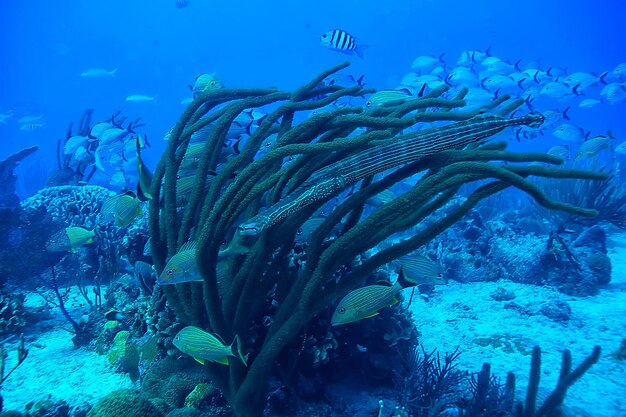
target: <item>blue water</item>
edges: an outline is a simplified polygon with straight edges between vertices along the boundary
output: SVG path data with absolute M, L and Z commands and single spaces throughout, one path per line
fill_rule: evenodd
M 148 161 L 155 161 L 163 148 L 160 139 L 176 120 L 183 108 L 179 101 L 189 96 L 188 87 L 200 73 L 213 72 L 229 87 L 272 86 L 289 89 L 299 86 L 321 70 L 348 59 L 352 64 L 349 72 L 366 75 L 367 87 L 393 88 L 410 69 L 411 60 L 420 55 L 445 55 L 452 66 L 461 51 L 490 48 L 493 54 L 505 60 L 526 62 L 539 60 L 542 68 L 567 67 L 569 71 L 605 71 L 626 60 L 626 27 L 616 2 L 527 0 L 522 2 L 441 0 L 435 1 L 394 1 L 387 4 L 370 1 L 311 1 L 215 2 L 192 0 L 187 8 L 176 8 L 173 0 L 146 1 L 64 2 L 22 0 L 3 3 L 0 18 L 2 50 L 0 113 L 12 109 L 25 114 L 45 115 L 46 124 L 39 132 L 21 132 L 15 123 L 0 124 L 0 158 L 33 143 L 41 146 L 43 155 L 53 155 L 57 138 L 63 135 L 70 121 L 77 120 L 86 108 L 95 108 L 95 120 L 102 120 L 118 109 L 132 117 L 141 116 L 148 126 L 146 130 L 156 146 L 145 154 Z M 601 134 L 610 128 L 617 137 L 626 137 L 626 127 L 618 121 L 625 108 L 621 105 L 575 110 L 578 123 Z M 321 45 L 319 35 L 334 28 L 343 28 L 371 47 L 365 51 L 365 60 L 331 51 Z M 82 78 L 79 73 L 88 68 L 118 69 L 115 78 Z M 157 96 L 157 103 L 128 103 L 123 100 L 130 94 Z

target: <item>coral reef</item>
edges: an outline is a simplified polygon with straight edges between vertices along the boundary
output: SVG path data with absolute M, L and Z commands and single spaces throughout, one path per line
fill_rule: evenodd
M 185 399 L 184 404 L 185 407 L 192 407 L 199 408 L 203 402 L 207 400 L 210 396 L 215 394 L 215 388 L 210 384 L 204 383 L 200 383 L 195 387 L 191 393 L 189 393 Z
M 37 147 L 31 147 L 21 151 L 0 162 L 0 242 L 3 242 L 0 252 L 0 288 L 11 276 L 15 277 L 17 273 L 22 273 L 21 269 L 12 267 L 24 256 L 19 252 L 20 247 L 18 242 L 22 234 L 21 230 L 22 226 L 22 212 L 16 190 L 16 178 L 14 174 L 14 170 L 19 163 L 37 150 Z
M 183 407 L 187 398 L 196 388 L 200 384 L 206 384 L 210 383 L 209 378 L 197 364 L 191 360 L 185 359 L 175 359 L 168 357 L 152 364 L 146 371 L 142 378 L 142 395 L 149 399 L 159 398 L 165 400 L 167 404 L 177 408 Z
M 155 417 L 164 417 L 163 413 L 149 401 L 132 390 L 120 390 L 112 392 L 99 401 L 87 415 L 87 417 L 125 417 L 132 416 Z
M 607 253 L 605 232 L 600 226 L 596 225 L 582 232 L 577 239 L 571 242 L 561 235 L 552 232 L 547 243 L 547 249 L 541 259 L 542 265 L 545 269 L 545 278 L 543 282 L 556 287 L 561 291 L 567 294 L 583 296 L 596 294 L 600 286 L 610 282 L 611 274 L 611 263 Z
M 1 340 L 10 335 L 19 334 L 27 322 L 28 315 L 24 306 L 25 294 L 15 293 L 10 294 L 0 294 L 0 340 Z
M 572 213 L 550 212 L 541 207 L 536 207 L 539 217 L 548 219 L 552 230 L 559 231 L 578 226 L 589 227 L 596 225 L 602 222 L 609 223 L 621 229 L 626 229 L 626 191 L 620 178 L 619 163 L 613 170 L 607 173 L 611 179 L 607 181 L 598 181 L 590 179 L 571 179 L 560 181 L 544 178 L 536 182 L 544 189 L 550 197 L 581 207 L 585 207 L 596 210 L 598 214 L 595 218 L 585 218 Z M 595 162 L 591 164 L 589 168 L 600 171 L 608 171 L 605 167 L 595 167 L 600 164 Z
M 597 213 L 548 198 L 528 177 L 606 179 L 606 174 L 547 166 L 562 164 L 562 160 L 543 153 L 507 153 L 505 143 L 485 144 L 488 138 L 510 126 L 542 124 L 543 117 L 536 114 L 507 118 L 522 102 L 503 95 L 479 110 L 463 111 L 466 89 L 450 100 L 441 98 L 447 87 L 434 90 L 420 98 L 397 102 L 367 110 L 362 107 L 335 108 L 295 124 L 297 113 L 327 106 L 341 97 L 361 96 L 373 92 L 357 86 L 350 88 L 324 84 L 323 80 L 348 64 L 327 70 L 293 93 L 269 89 L 217 89 L 196 97 L 173 128 L 166 150 L 156 168 L 152 182 L 149 220 L 152 256 L 158 273 L 186 241 L 195 240 L 198 266 L 204 282 L 162 287 L 168 302 L 183 324 L 201 326 L 229 341 L 239 334 L 251 358 L 248 368 L 240 364 L 204 366 L 214 384 L 224 395 L 238 416 L 261 416 L 267 384 L 275 370 L 275 361 L 289 349 L 298 349 L 297 341 L 312 319 L 332 307 L 336 300 L 364 283 L 379 267 L 426 244 L 470 212 L 478 202 L 511 186 L 521 189 L 545 207 L 567 211 L 585 217 Z M 236 156 L 218 167 L 228 130 L 241 111 L 271 104 L 275 110 L 266 116 Z M 178 173 L 193 133 L 209 125 L 213 127 L 198 161 L 193 192 L 182 208 L 176 196 Z M 321 207 L 351 185 L 363 180 L 361 186 L 338 204 L 310 236 L 300 269 L 291 268 L 290 257 L 299 228 Z M 416 173 L 423 174 L 409 191 L 364 216 L 364 203 L 371 197 Z M 364 254 L 396 233 L 419 225 L 412 236 L 369 257 Z M 464 184 L 486 180 L 459 204 L 447 205 Z M 275 133 L 279 138 L 263 156 L 255 158 L 264 142 Z M 227 277 L 217 280 L 217 265 L 227 265 Z M 425 129 L 419 128 L 435 120 L 449 122 Z M 511 164 L 494 164 L 489 161 L 505 161 Z M 269 326 L 261 326 L 267 315 Z
M 0 214 L 2 214 L 3 223 L 7 221 L 7 214 L 14 214 L 16 209 L 19 209 L 19 199 L 16 193 L 16 183 L 17 179 L 14 173 L 16 166 L 23 160 L 38 150 L 37 146 L 27 148 L 9 157 L 3 161 L 0 161 Z
M 112 365 L 117 369 L 122 372 L 128 373 L 133 382 L 139 380 L 139 368 L 140 353 L 136 344 L 129 340 L 130 335 L 128 331 L 123 330 L 117 333 L 114 338 L 113 344 L 110 351 L 107 355 L 107 358 Z
M 458 223 L 429 244 L 429 252 L 436 255 L 445 268 L 451 278 L 460 282 L 510 280 L 516 282 L 539 285 L 550 285 L 567 294 L 582 296 L 595 294 L 601 286 L 610 282 L 611 265 L 606 248 L 606 237 L 603 228 L 597 225 L 582 230 L 580 234 L 560 233 L 553 231 L 548 235 L 528 233 L 528 228 L 520 224 L 510 211 L 485 222 L 479 212 L 473 211 L 466 222 Z
M 24 210 L 38 211 L 42 207 L 45 211 L 59 227 L 78 226 L 82 226 L 88 229 L 93 229 L 96 224 L 96 218 L 104 201 L 116 194 L 104 187 L 89 185 L 83 186 L 57 186 L 44 188 L 31 197 L 28 198 L 21 203 Z
M 421 346 L 415 348 L 411 355 L 406 358 L 405 365 L 396 378 L 396 386 L 399 396 L 399 403 L 412 415 L 416 417 L 425 417 L 442 414 L 452 403 L 459 402 L 462 397 L 461 382 L 467 378 L 467 373 L 459 370 L 455 362 L 459 355 L 458 348 L 442 357 L 436 350 L 428 352 Z
M 579 366 L 572 370 L 572 361 L 571 352 L 565 348 L 562 355 L 562 361 L 559 380 L 557 385 L 550 395 L 544 400 L 541 406 L 537 407 L 537 397 L 539 386 L 541 371 L 541 351 L 539 347 L 535 346 L 532 352 L 531 367 L 526 397 L 524 402 L 519 401 L 515 404 L 514 413 L 515 417 L 529 417 L 556 416 L 561 415 L 560 408 L 564 400 L 568 389 L 572 385 L 586 373 L 600 358 L 601 350 L 599 346 L 596 346 L 593 351 Z M 514 379 L 514 376 L 509 375 L 506 380 Z M 514 381 L 509 384 L 514 385 Z

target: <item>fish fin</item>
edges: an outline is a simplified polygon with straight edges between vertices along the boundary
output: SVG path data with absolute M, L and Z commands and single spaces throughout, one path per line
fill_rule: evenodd
M 361 75 L 357 80 L 357 83 L 359 87 L 363 88 L 365 87 L 365 83 L 363 82 L 364 76 L 365 75 Z
M 392 306 L 399 303 L 399 299 L 398 301 L 397 297 L 394 296 L 392 299 L 390 306 Z
M 122 128 L 115 120 L 115 116 L 117 115 L 112 115 L 111 118 L 111 123 L 114 127 L 121 128 Z
M 115 76 L 116 73 L 118 69 L 119 68 L 115 68 L 109 73 L 113 76 Z
M 572 88 L 572 92 L 577 96 L 579 96 L 581 94 L 578 90 L 578 86 L 579 88 L 581 84 L 580 83 L 578 84 L 573 87 Z
M 90 244 L 94 243 L 94 242 L 93 238 L 89 238 L 85 243 L 86 244 Z
M 241 140 L 242 139 L 238 139 L 233 146 L 233 149 L 237 155 L 240 154 L 240 150 L 239 147 Z
M 188 241 L 181 246 L 178 251 L 180 252 L 190 250 L 195 250 L 196 248 L 196 242 L 194 241 Z
M 531 98 L 530 94 L 526 99 L 525 102 L 528 108 L 532 111 L 534 111 L 534 105 L 533 107 L 532 103 L 534 100 L 534 98 Z
M 215 362 L 225 365 L 229 365 L 228 358 L 229 357 L 224 357 L 222 358 L 216 359 Z
M 420 90 L 417 94 L 418 97 L 423 97 L 424 95 L 424 91 L 426 88 L 426 83 L 424 83 L 423 85 L 422 83 L 422 88 L 420 88 Z
M 126 130 L 130 133 L 133 134 L 137 133 L 132 129 L 133 122 L 129 122 L 129 124 Z
M 401 265 L 399 272 L 398 273 L 397 284 L 402 288 L 406 288 L 415 286 L 419 284 L 418 282 L 414 282 L 407 279 L 405 273 L 404 274 L 404 269 Z
M 253 134 L 252 133 L 252 127 L 254 123 L 254 119 L 250 121 L 250 122 L 246 127 L 246 133 L 249 135 Z
M 608 71 L 604 71 L 599 77 L 599 81 L 603 84 L 606 85 L 607 83 L 604 78 L 610 73 Z
M 248 354 L 244 355 L 242 354 L 241 345 L 241 341 L 238 335 L 236 335 L 234 340 L 230 347 L 232 347 L 236 348 L 234 352 L 233 350 L 233 355 L 238 357 L 247 368 L 247 362 Z M 236 356 L 235 353 L 236 350 Z
M 362 59 L 364 59 L 364 55 L 363 54 L 364 50 L 370 47 L 369 45 L 357 45 L 354 50 L 354 51 L 358 57 L 359 56 Z
M 562 113 L 564 119 L 569 120 L 570 120 L 570 118 L 568 114 L 567 114 L 571 107 L 572 106 L 568 106 Z
M 372 313 L 370 313 L 370 314 L 363 317 L 364 318 L 369 318 L 377 316 L 379 313 L 380 312 L 376 311 Z
M 137 185 L 137 197 L 140 201 L 144 202 L 146 201 L 150 201 L 152 198 L 151 194 L 148 193 L 143 191 L 140 182 L 138 182 Z
M 206 364 L 205 363 L 205 361 L 204 360 L 199 358 L 193 357 L 193 359 L 202 365 Z

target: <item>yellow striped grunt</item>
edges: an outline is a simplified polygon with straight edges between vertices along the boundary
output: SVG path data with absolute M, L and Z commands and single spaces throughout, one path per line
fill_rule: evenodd
M 199 270 L 197 263 L 195 242 L 186 242 L 180 249 L 167 263 L 164 269 L 157 279 L 157 283 L 160 285 L 171 285 L 189 282 L 199 282 L 204 280 Z
M 227 346 L 214 335 L 194 326 L 187 326 L 180 331 L 174 338 L 173 342 L 174 346 L 184 353 L 188 355 L 201 364 L 205 364 L 205 361 L 215 362 L 226 365 L 229 364 L 228 357 L 237 357 L 246 367 L 247 354 L 244 356 L 241 351 L 241 344 L 238 336 L 235 336 L 235 340 L 231 344 Z
M 379 207 L 394 200 L 397 196 L 392 190 L 387 189 L 371 197 L 366 200 L 366 204 L 375 207 Z
M 547 152 L 548 155 L 554 156 L 564 160 L 568 160 L 570 156 L 570 153 L 569 146 L 565 145 L 566 146 L 558 145 L 550 148 Z
M 181 206 L 186 204 L 191 195 L 194 188 L 196 176 L 194 175 L 182 176 L 178 175 L 176 182 L 176 198 L 177 206 Z M 205 183 L 205 190 L 208 190 L 210 183 L 210 178 L 216 175 L 216 172 L 209 172 L 207 179 Z
M 396 294 L 405 288 L 417 285 L 407 281 L 401 268 L 397 281 L 392 285 L 369 285 L 349 292 L 339 303 L 331 319 L 331 326 L 342 325 L 378 315 L 380 309 L 394 305 L 398 302 Z
M 397 259 L 392 263 L 399 265 L 404 274 L 404 279 L 409 283 L 413 285 L 420 285 L 424 284 L 437 285 L 443 285 L 447 284 L 447 280 L 440 265 L 434 262 L 428 258 L 418 254 L 408 254 Z
M 114 221 L 115 226 L 122 227 L 129 225 L 136 217 L 142 213 L 140 202 L 135 195 L 135 194 L 129 191 L 129 192 L 120 195 L 114 196 L 104 201 L 97 219 L 98 224 L 101 225 Z
M 93 243 L 93 238 L 95 234 L 93 230 L 89 230 L 83 227 L 67 227 L 54 234 L 49 240 L 46 245 L 46 250 L 49 252 L 73 252 L 78 248 L 84 245 Z
M 596 156 L 600 151 L 610 148 L 611 144 L 611 138 L 606 136 L 597 136 L 587 140 L 581 144 L 576 153 L 575 161 L 578 161 Z
M 198 76 L 195 81 L 193 86 L 189 86 L 194 95 L 194 98 L 201 94 L 217 89 L 224 88 L 224 84 L 216 77 L 214 73 L 211 74 L 205 73 Z
M 158 285 L 172 285 L 190 282 L 202 282 L 203 278 L 197 264 L 196 247 L 195 242 L 186 242 L 179 250 L 167 263 L 163 271 L 157 279 Z M 216 278 L 219 285 L 223 284 L 229 275 L 228 263 L 221 260 L 216 264 Z
M 188 146 L 180 164 L 179 170 L 195 170 L 201 158 L 204 149 L 206 144 L 205 142 L 196 142 L 198 143 L 193 143 Z
M 138 198 L 142 201 L 147 201 L 152 199 L 150 192 L 152 184 L 152 174 L 150 170 L 146 167 L 141 157 L 141 150 L 145 145 L 145 141 L 147 141 L 147 137 L 143 138 L 139 134 L 136 139 L 137 163 L 138 176 L 137 187 L 137 194 Z
M 412 98 L 411 92 L 407 89 L 402 89 L 398 90 L 383 90 L 375 93 L 368 99 L 366 103 L 366 107 L 373 107 L 382 105 L 388 102 L 399 100 L 404 100 Z

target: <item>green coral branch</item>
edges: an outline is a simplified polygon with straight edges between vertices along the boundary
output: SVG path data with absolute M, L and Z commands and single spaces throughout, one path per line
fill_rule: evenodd
M 506 152 L 503 142 L 460 150 L 468 143 L 483 143 L 489 136 L 515 124 L 536 124 L 542 117 L 534 115 L 513 119 L 478 114 L 488 109 L 508 115 L 522 104 L 503 95 L 482 109 L 463 111 L 467 91 L 460 91 L 452 101 L 441 98 L 447 87 L 432 91 L 421 98 L 402 100 L 366 110 L 353 107 L 320 112 L 298 123 L 298 113 L 324 108 L 341 97 L 354 97 L 369 93 L 367 89 L 320 85 L 325 78 L 348 65 L 344 64 L 325 71 L 293 93 L 269 89 L 222 89 L 200 96 L 188 107 L 174 127 L 167 149 L 155 170 L 149 221 L 155 265 L 159 272 L 185 241 L 195 240 L 203 282 L 163 287 L 167 300 L 184 324 L 198 325 L 230 340 L 236 333 L 243 338 L 245 350 L 253 348 L 249 368 L 235 362 L 227 366 L 206 364 L 206 370 L 240 416 L 260 416 L 264 398 L 264 386 L 281 351 L 292 342 L 313 317 L 333 304 L 338 297 L 363 284 L 373 270 L 424 245 L 474 208 L 480 201 L 508 187 L 516 186 L 547 207 L 590 216 L 594 211 L 547 198 L 541 189 L 530 182 L 529 177 L 604 179 L 603 174 L 540 165 L 559 165 L 562 161 L 546 154 Z M 249 138 L 238 156 L 231 158 L 208 183 L 206 174 L 217 167 L 223 142 L 234 120 L 242 111 L 269 104 L 275 106 Z M 289 267 L 288 259 L 298 228 L 341 190 L 360 181 L 360 187 L 335 208 L 313 234 L 306 250 L 306 266 L 296 271 Z M 176 201 L 176 177 L 193 133 L 208 126 L 211 130 L 196 172 L 194 192 L 183 208 Z M 364 217 L 365 201 L 410 176 L 423 173 L 415 187 Z M 256 236 L 233 235 L 234 225 L 276 208 L 288 208 L 275 223 Z M 354 260 L 395 233 L 417 226 L 419 230 L 411 237 L 365 259 L 337 282 L 330 278 Z M 252 342 L 249 330 L 268 310 L 268 296 L 276 304 L 269 329 Z M 487 180 L 458 206 L 446 207 L 464 184 Z M 403 134 L 402 130 L 422 122 L 442 120 L 460 123 Z M 278 137 L 265 156 L 254 158 L 271 134 Z M 247 245 L 247 254 L 233 254 L 234 242 Z M 221 250 L 221 243 L 233 239 L 227 250 Z M 340 234 L 333 232 L 344 219 Z M 307 200 L 312 190 L 320 193 Z M 414 153 L 401 155 L 408 148 Z

